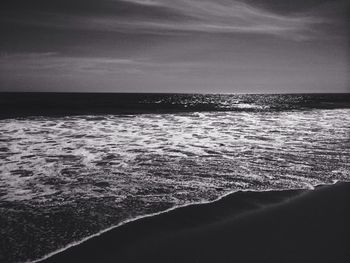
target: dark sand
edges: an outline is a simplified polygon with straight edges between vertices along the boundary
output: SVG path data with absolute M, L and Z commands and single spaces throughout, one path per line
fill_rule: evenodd
M 281 263 L 290 262 L 350 262 L 350 183 L 339 183 L 332 186 L 322 186 L 313 191 L 297 191 L 269 192 L 241 192 L 230 195 L 214 203 L 180 208 L 164 214 L 135 221 L 114 229 L 79 245 L 66 250 L 44 261 L 47 262 L 201 262 L 277 262 Z

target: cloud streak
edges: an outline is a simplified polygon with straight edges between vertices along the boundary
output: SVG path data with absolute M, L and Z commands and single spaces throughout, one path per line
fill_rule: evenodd
M 8 5 L 8 11 L 2 19 L 8 23 L 17 23 L 42 27 L 74 29 L 79 30 L 91 30 L 107 32 L 122 32 L 166 35 L 184 33 L 218 33 L 233 34 L 237 33 L 274 35 L 295 40 L 301 40 L 312 37 L 312 28 L 316 25 L 324 23 L 324 20 L 316 16 L 306 15 L 301 13 L 292 15 L 280 14 L 240 1 L 214 0 L 127 0 L 100 1 L 94 0 L 80 1 L 71 1 L 76 4 L 71 4 L 66 0 L 58 1 L 50 1 L 50 5 L 40 0 L 36 0 L 34 5 L 25 5 L 21 13 L 16 12 L 12 4 Z
M 61 54 L 54 52 L 47 52 L 43 53 L 30 53 L 8 54 L 4 54 L 0 55 L 0 70 L 9 72 L 14 71 L 24 71 L 31 74 L 34 72 L 38 72 L 42 73 L 46 71 L 56 70 L 56 72 L 68 74 L 85 73 L 91 74 L 92 73 L 120 73 L 131 72 L 130 68 L 136 68 L 142 66 L 147 66 L 147 62 L 139 61 L 133 59 L 90 57 L 76 57 L 62 56 Z

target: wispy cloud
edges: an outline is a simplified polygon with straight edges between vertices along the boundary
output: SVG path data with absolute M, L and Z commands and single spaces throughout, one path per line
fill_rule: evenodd
M 145 57 L 141 58 L 118 58 L 96 57 L 78 57 L 68 56 L 55 52 L 33 52 L 27 53 L 8 54 L 4 53 L 0 54 L 0 71 L 6 74 L 31 75 L 44 75 L 52 76 L 52 74 L 63 77 L 70 76 L 76 77 L 84 75 L 86 76 L 107 77 L 128 76 L 135 77 L 146 76 L 150 74 L 153 76 L 162 78 L 165 76 L 177 76 L 182 74 L 187 75 L 188 73 L 195 74 L 202 71 L 215 70 L 217 66 L 212 66 L 201 63 L 201 61 L 163 61 Z M 225 67 L 225 65 L 220 66 Z
M 85 5 L 80 0 L 76 4 L 82 8 L 77 8 L 66 1 L 56 5 L 56 8 L 45 5 L 36 8 L 29 6 L 24 16 L 11 16 L 4 18 L 8 21 L 30 24 L 39 26 L 103 31 L 112 32 L 139 32 L 153 34 L 159 34 L 198 33 L 219 33 L 232 34 L 237 33 L 274 35 L 295 40 L 302 40 L 313 36 L 311 30 L 316 25 L 326 22 L 319 17 L 301 13 L 290 15 L 275 13 L 254 5 L 239 1 L 215 0 L 121 0 L 106 1 L 88 0 Z M 96 11 L 92 10 L 96 4 Z
M 20 71 L 29 73 L 38 72 L 44 73 L 53 70 L 57 73 L 64 74 L 89 73 L 120 73 L 131 72 L 131 69 L 136 69 L 138 67 L 147 65 L 147 62 L 139 61 L 133 59 L 121 58 L 82 57 L 74 57 L 62 56 L 61 54 L 54 52 L 45 52 L 41 53 L 28 53 L 8 54 L 4 53 L 0 55 L 0 70 L 4 71 Z
M 166 0 L 158 1 L 154 1 L 128 0 L 128 1 L 141 4 L 162 7 L 166 8 L 174 13 L 181 14 L 184 19 L 180 21 L 172 21 L 153 19 L 120 21 L 111 17 L 101 17 L 91 20 L 92 26 L 94 25 L 102 30 L 128 30 L 149 31 L 157 33 L 162 32 L 189 32 L 212 33 L 229 33 L 266 34 L 284 37 L 296 40 L 303 40 L 312 37 L 311 28 L 316 25 L 324 23 L 324 20 L 316 16 L 305 15 L 301 14 L 295 15 L 280 15 L 264 9 L 238 1 L 212 0 L 186 0 L 170 1 Z

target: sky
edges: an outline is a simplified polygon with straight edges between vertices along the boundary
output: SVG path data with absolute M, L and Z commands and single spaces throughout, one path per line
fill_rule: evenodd
M 349 21 L 350 1 L 345 0 L 71 0 L 2 0 L 0 15 L 0 91 L 73 92 L 151 92 L 194 93 L 271 93 L 350 92 L 349 71 Z

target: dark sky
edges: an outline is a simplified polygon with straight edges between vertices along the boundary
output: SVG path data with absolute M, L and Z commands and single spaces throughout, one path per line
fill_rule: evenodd
M 0 91 L 71 91 L 116 92 L 165 92 L 250 93 L 337 92 L 349 92 L 348 65 L 348 30 L 350 1 L 346 0 L 73 0 L 2 0 L 0 14 Z

